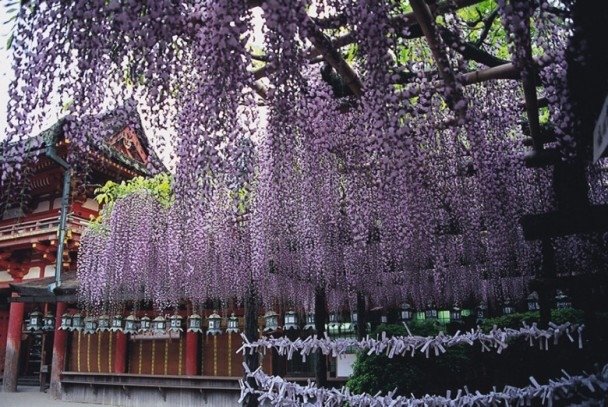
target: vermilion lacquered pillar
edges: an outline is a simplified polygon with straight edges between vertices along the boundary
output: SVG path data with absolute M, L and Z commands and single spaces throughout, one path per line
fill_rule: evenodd
M 117 332 L 116 341 L 116 345 L 114 355 L 114 373 L 126 373 L 127 357 L 127 335 L 122 332 Z
M 61 392 L 61 386 L 60 377 L 65 365 L 67 339 L 68 337 L 68 332 L 63 330 L 59 330 L 61 323 L 61 316 L 67 311 L 67 306 L 65 302 L 57 302 L 56 308 L 55 325 L 53 344 L 53 352 L 51 368 L 51 372 L 50 389 L 52 397 L 56 399 L 60 398 Z
M 22 325 L 24 317 L 24 303 L 18 302 L 11 302 L 10 309 L 8 330 L 3 381 L 3 392 L 15 392 L 17 387 L 17 381 L 19 362 L 19 356 L 21 343 L 22 329 Z
M 199 350 L 198 339 L 199 334 L 195 332 L 187 332 L 186 335 L 186 362 L 185 360 L 186 375 L 197 375 L 198 365 L 198 354 Z

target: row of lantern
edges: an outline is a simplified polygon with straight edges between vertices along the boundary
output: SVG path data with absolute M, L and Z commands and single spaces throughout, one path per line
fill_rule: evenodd
M 146 316 L 139 318 L 133 314 L 124 319 L 121 315 L 116 315 L 111 318 L 106 315 L 95 318 L 90 316 L 84 317 L 80 313 L 70 314 L 62 314 L 60 330 L 84 332 L 88 334 L 107 331 L 115 332 L 119 331 L 129 334 L 158 333 L 169 332 L 183 332 L 183 319 L 180 315 L 175 314 L 167 318 L 161 315 L 153 319 Z M 288 330 L 300 329 L 298 314 L 294 311 L 288 311 L 285 315 L 284 327 L 279 327 L 279 315 L 273 311 L 268 311 L 264 316 L 265 323 L 264 332 L 269 332 L 281 329 Z M 55 317 L 50 313 L 43 314 L 38 311 L 33 311 L 30 316 L 26 329 L 30 331 L 53 331 L 55 326 Z M 222 333 L 221 324 L 221 318 L 215 310 L 207 319 L 208 323 L 207 334 L 215 335 Z M 203 318 L 195 313 L 187 318 L 187 332 L 203 333 Z M 405 303 L 400 306 L 399 314 L 401 322 L 409 322 L 413 319 L 415 311 L 409 304 Z M 555 299 L 557 308 L 561 309 L 572 307 L 568 296 L 558 289 Z M 233 312 L 227 319 L 227 333 L 239 333 L 238 319 Z M 527 307 L 529 311 L 539 311 L 538 294 L 534 292 L 527 297 Z M 315 330 L 315 313 L 307 313 L 306 320 L 303 330 Z M 329 328 L 335 329 L 341 322 L 339 313 L 330 313 L 329 318 Z M 429 306 L 424 311 L 425 319 L 430 320 L 438 318 L 438 311 L 435 307 Z M 461 321 L 461 309 L 455 305 L 450 311 L 450 321 Z M 479 321 L 486 317 L 487 307 L 483 303 L 476 307 L 476 316 Z M 505 316 L 517 311 L 508 299 L 503 304 L 502 311 Z M 357 324 L 357 312 L 353 311 L 350 315 L 352 324 Z M 387 323 L 387 316 L 382 314 L 380 323 Z
M 87 334 L 93 334 L 97 332 L 122 332 L 128 334 L 167 333 L 176 333 L 183 332 L 183 318 L 177 314 L 167 317 L 160 315 L 153 319 L 146 316 L 139 318 L 133 314 L 124 319 L 122 315 L 109 316 L 105 314 L 97 318 L 90 316 L 84 316 L 79 313 L 72 314 L 66 313 L 61 316 L 61 324 L 58 329 L 68 331 L 83 332 Z M 43 317 L 39 311 L 33 311 L 30 316 L 25 330 L 32 331 L 50 331 L 54 330 L 55 321 L 53 315 L 49 313 Z M 195 313 L 187 318 L 186 332 L 203 333 L 203 318 Z M 208 322 L 207 334 L 221 334 L 221 318 L 215 311 L 207 318 Z M 233 312 L 228 319 L 226 332 L 239 333 L 238 319 Z

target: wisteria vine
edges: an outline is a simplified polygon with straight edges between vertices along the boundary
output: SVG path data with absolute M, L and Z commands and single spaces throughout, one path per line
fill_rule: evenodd
M 131 0 L 65 2 L 40 1 L 19 11 L 13 62 L 17 77 L 11 87 L 9 140 L 3 144 L 1 184 L 3 204 L 14 191 L 24 190 L 33 165 L 28 157 L 30 131 L 44 119 L 47 106 L 63 104 L 69 114 L 62 129 L 71 142 L 67 159 L 83 174 L 91 170 L 82 156 L 106 143 L 116 126 L 108 126 L 98 109 L 112 110 L 126 99 L 135 100 L 150 129 L 151 142 L 173 173 L 173 203 L 161 206 L 150 193 L 137 193 L 118 201 L 110 214 L 82 237 L 78 268 L 82 300 L 94 308 L 117 307 L 129 298 L 151 299 L 159 309 L 174 306 L 186 297 L 199 304 L 211 299 L 241 299 L 252 284 L 264 303 L 311 309 L 315 290 L 325 288 L 331 310 L 351 306 L 359 293 L 378 306 L 409 302 L 416 307 L 521 298 L 540 266 L 540 244 L 526 241 L 518 221 L 524 214 L 555 210 L 550 170 L 526 168 L 523 159 L 527 135 L 522 131 L 523 97 L 520 83 L 511 79 L 466 84 L 467 70 L 485 68 L 461 57 L 463 36 L 457 32 L 454 41 L 441 41 L 454 84 L 435 68 L 428 43 L 415 37 L 411 19 L 394 2 L 361 0 L 284 2 Z M 573 151 L 563 52 L 569 36 L 568 21 L 548 14 L 546 3 L 520 2 L 516 10 L 499 3 L 508 55 L 518 73 L 525 64 L 539 64 L 543 89 L 565 158 Z M 354 72 L 361 77 L 362 88 L 353 93 L 326 57 L 320 66 L 310 40 L 318 25 L 333 17 L 352 40 L 349 51 Z M 602 243 L 593 247 L 593 239 L 556 240 L 569 258 L 557 258 L 560 271 L 574 258 L 585 258 L 590 267 L 602 270 Z M 262 24 L 261 67 L 252 70 L 252 36 L 257 23 Z M 528 37 L 545 55 L 536 59 L 523 61 L 521 40 Z M 601 178 L 589 177 L 595 203 L 607 201 Z M 251 8 L 261 4 L 261 21 L 254 23 Z M 450 29 L 457 30 L 453 15 L 446 19 Z M 522 20 L 535 21 L 533 33 Z M 171 137 L 156 135 L 154 131 L 170 132 Z M 134 119 L 122 113 L 120 122 Z

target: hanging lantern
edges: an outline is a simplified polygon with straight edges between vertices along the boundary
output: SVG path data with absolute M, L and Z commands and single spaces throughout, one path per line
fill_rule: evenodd
M 187 324 L 187 332 L 203 333 L 202 324 L 202 317 L 196 313 L 194 313 L 188 317 Z
M 338 334 L 340 330 L 340 317 L 338 313 L 334 312 L 329 314 L 329 321 L 328 332 L 331 334 Z
M 437 319 L 438 315 L 438 311 L 437 310 L 434 306 L 430 305 L 429 305 L 425 311 L 425 319 L 429 320 L 430 319 Z
M 265 323 L 264 332 L 276 331 L 278 328 L 278 314 L 275 312 L 271 310 L 271 311 L 266 312 L 264 316 Z
M 298 323 L 298 318 L 297 314 L 293 311 L 288 311 L 285 315 L 285 322 L 284 329 L 286 330 L 297 329 L 299 328 Z
M 358 321 L 358 315 L 357 311 L 352 311 L 351 314 L 351 323 L 355 324 L 356 325 Z
M 563 291 L 559 290 L 557 290 L 555 298 L 556 302 L 556 306 L 558 310 L 559 309 L 571 308 L 572 306 L 571 302 L 569 298 Z
M 167 327 L 166 324 L 166 319 L 164 316 L 160 315 L 155 318 L 154 319 L 151 324 L 151 328 L 154 333 L 163 333 L 165 332 Z
M 208 320 L 208 326 L 207 335 L 214 335 L 221 334 L 221 318 L 219 314 L 214 310 L 212 314 L 207 318 Z
M 381 313 L 380 320 L 381 324 L 387 324 L 387 315 L 383 313 L 382 315 Z
M 112 319 L 110 331 L 114 332 L 123 331 L 123 326 L 124 320 L 122 316 L 117 314 Z
M 132 312 L 132 314 L 128 316 L 125 320 L 125 324 L 124 331 L 125 334 L 135 334 L 139 331 L 139 327 L 140 323 L 139 319 Z
M 487 310 L 487 306 L 482 301 L 476 308 L 476 313 L 478 322 L 479 321 L 481 321 L 485 319 Z
M 43 319 L 43 314 L 38 311 L 34 311 L 30 313 L 28 322 L 26 326 L 26 330 L 29 331 L 39 331 L 43 329 L 44 324 Z
M 58 330 L 67 330 L 67 331 L 71 330 L 72 326 L 72 315 L 68 313 L 64 313 L 61 317 L 61 325 Z
M 97 329 L 99 332 L 103 332 L 110 331 L 111 326 L 110 321 L 110 319 L 108 315 L 103 315 L 98 318 Z
M 84 330 L 84 317 L 79 313 L 77 313 L 72 316 L 72 325 L 71 330 L 74 331 L 80 332 Z
M 173 314 L 169 319 L 169 332 L 173 332 L 177 333 L 179 332 L 183 332 L 182 325 L 183 318 L 179 315 L 177 314 Z
M 508 296 L 503 304 L 502 311 L 503 311 L 503 315 L 509 315 L 514 313 L 515 311 L 515 309 Z
M 413 311 L 411 307 L 408 303 L 403 303 L 401 306 L 400 314 L 400 318 L 402 322 L 408 322 L 412 320 L 413 316 Z
M 228 319 L 227 324 L 227 328 L 226 332 L 229 333 L 238 333 L 239 331 L 238 319 L 233 312 L 229 318 Z
M 97 322 L 95 318 L 91 316 L 87 316 L 84 320 L 84 333 L 87 334 L 94 334 L 97 330 Z
M 315 314 L 313 313 L 308 313 L 306 316 L 306 325 L 304 326 L 304 330 L 315 330 Z
M 139 332 L 142 333 L 146 333 L 150 331 L 151 327 L 151 319 L 146 315 L 143 316 L 140 321 Z
M 528 311 L 538 311 L 540 307 L 539 306 L 538 299 L 539 299 L 537 291 L 533 291 L 527 298 L 527 305 Z
M 461 319 L 461 309 L 457 306 L 455 306 L 451 309 L 450 314 L 450 320 L 454 322 L 460 321 Z
M 45 316 L 43 318 L 43 328 L 42 326 L 43 331 L 53 331 L 55 326 L 55 319 L 54 315 L 50 312 L 47 312 Z

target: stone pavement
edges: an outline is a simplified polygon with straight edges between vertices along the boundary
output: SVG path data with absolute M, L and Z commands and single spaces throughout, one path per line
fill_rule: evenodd
M 18 392 L 14 393 L 5 393 L 0 391 L 0 407 L 100 407 L 103 405 L 97 404 L 66 402 L 52 399 L 48 393 L 42 393 L 39 391 L 39 387 L 33 387 L 19 386 Z

